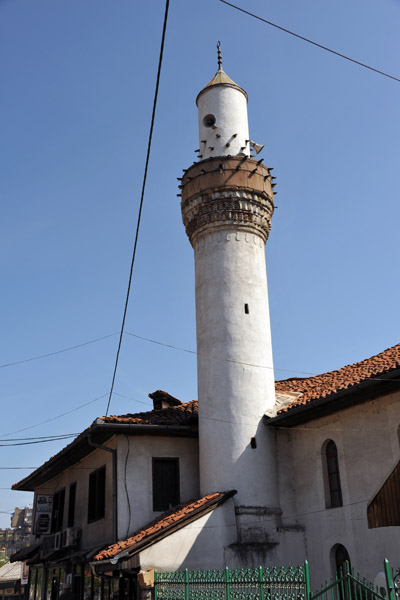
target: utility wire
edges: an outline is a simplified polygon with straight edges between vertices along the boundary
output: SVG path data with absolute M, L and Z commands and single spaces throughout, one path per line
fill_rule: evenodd
M 128 396 L 115 392 L 114 391 L 114 395 L 136 402 L 143 404 L 147 406 L 152 406 L 152 403 L 144 401 L 139 400 L 135 398 Z
M 61 439 L 65 437 L 69 437 L 77 435 L 80 435 L 77 433 L 72 433 L 68 434 L 62 434 L 50 436 L 50 435 L 46 436 L 28 437 L 20 438 L 16 438 L 0 439 L 0 442 L 20 441 L 33 440 L 38 440 L 57 439 Z
M 103 340 L 114 336 L 118 334 L 117 332 L 111 334 L 70 347 L 41 355 L 22 360 L 8 363 L 0 364 L 0 368 L 4 368 L 25 363 L 41 359 L 62 353 L 66 352 L 86 346 Z
M 19 433 L 39 426 L 55 420 L 62 417 L 72 413 L 101 399 L 107 396 L 109 394 L 106 393 L 93 399 L 70 410 L 38 423 L 18 430 L 5 434 L 0 434 L 4 437 L 7 437 L 16 433 Z
M 136 252 L 143 204 L 147 175 L 151 146 L 155 117 L 161 71 L 167 22 L 169 5 L 169 0 L 166 0 L 164 19 L 157 75 L 150 129 L 149 134 L 145 167 L 143 179 L 141 196 L 138 214 L 136 231 L 128 283 L 128 287 L 126 297 L 120 334 L 114 369 L 113 374 L 106 412 L 107 417 L 111 400 L 114 387 L 116 374 L 118 366 L 120 352 L 129 300 L 133 271 Z
M 352 58 L 311 40 L 288 29 L 278 25 L 255 14 L 248 11 L 225 0 L 219 0 L 220 2 L 254 18 L 260 21 L 278 29 L 315 46 L 356 64 L 384 76 L 392 79 L 400 83 L 400 79 L 392 75 L 372 67 L 364 63 Z
M 249 363 L 244 362 L 231 359 L 227 359 L 206 354 L 202 354 L 198 356 L 202 356 L 207 357 L 216 360 L 249 366 L 273 370 L 278 371 L 301 374 L 306 375 L 316 376 L 318 374 L 311 372 L 298 371 L 286 369 L 282 369 L 275 367 L 260 365 Z M 195 351 L 186 349 L 141 336 L 130 332 L 125 332 L 126 334 L 139 339 L 152 343 L 173 349 L 188 353 L 195 355 L 199 354 Z
M 58 438 L 47 439 L 32 441 L 23 442 L 11 443 L 4 443 L 6 444 L 1 443 L 0 446 L 1 447 L 19 446 L 37 444 L 56 441 L 63 440 L 73 437 L 73 438 L 78 437 L 76 436 L 80 434 L 71 434 L 71 435 Z
M 327 374 L 328 373 L 320 373 L 299 371 L 291 369 L 285 369 L 263 365 L 248 363 L 231 359 L 227 359 L 207 354 L 201 354 L 198 356 L 204 356 L 216 360 L 228 362 L 242 365 L 284 372 L 301 374 L 316 377 Z M 128 335 L 152 343 L 173 349 L 188 353 L 195 355 L 199 354 L 195 351 L 186 349 L 141 336 L 130 332 L 124 332 Z M 368 380 L 387 382 L 389 381 L 398 382 L 400 379 L 391 378 L 387 379 L 383 377 L 375 376 L 377 377 L 368 377 Z

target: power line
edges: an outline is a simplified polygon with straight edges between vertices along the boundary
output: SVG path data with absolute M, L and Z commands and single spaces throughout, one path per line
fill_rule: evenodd
M 128 396 L 115 392 L 114 391 L 114 395 L 137 402 L 143 404 L 147 406 L 152 406 L 152 403 L 139 400 L 135 398 Z
M 295 37 L 333 54 L 356 64 L 370 70 L 399 82 L 400 82 L 400 78 L 399 78 L 377 69 L 341 53 L 311 40 L 288 29 L 278 25 L 257 15 L 246 10 L 231 3 L 226 0 L 219 0 L 220 2 L 233 8 L 256 19 L 291 35 Z
M 66 348 L 55 351 L 45 354 L 33 357 L 18 361 L 7 363 L 1 364 L 0 368 L 4 368 L 21 364 L 42 359 L 48 357 L 83 347 L 103 340 L 114 336 L 118 334 L 117 332 L 86 342 Z
M 273 370 L 292 373 L 296 373 L 306 375 L 316 376 L 317 374 L 312 372 L 308 372 L 285 369 L 282 369 L 275 367 L 250 363 L 214 356 L 207 354 L 199 354 L 195 351 L 179 347 L 169 344 L 164 343 L 153 339 L 148 338 L 129 332 L 125 332 L 126 334 L 139 339 L 162 346 L 177 350 L 195 355 L 207 357 L 215 360 L 233 363 L 248 366 Z
M 313 377 L 318 377 L 322 375 L 326 375 L 328 373 L 320 373 L 300 371 L 292 369 L 282 369 L 282 368 L 243 362 L 231 359 L 228 359 L 207 354 L 199 354 L 195 351 L 179 347 L 148 338 L 129 332 L 125 332 L 125 334 L 151 343 L 192 354 L 210 358 L 214 360 L 223 361 L 253 367 L 267 369 L 272 369 L 270 370 L 307 375 Z M 367 379 L 371 381 L 394 382 L 399 382 L 400 379 L 393 378 L 387 379 L 383 377 L 378 376 L 374 377 L 368 377 Z
M 70 410 L 55 416 L 51 418 L 18 430 L 5 434 L 0 434 L 4 437 L 7 437 L 16 433 L 19 433 L 39 426 L 55 420 L 62 417 L 72 413 L 101 399 L 107 396 L 108 392 L 97 397 Z
M 72 437 L 75 438 L 76 436 L 80 434 L 71 434 L 71 435 L 59 437 L 60 438 L 55 438 L 45 439 L 33 441 L 21 442 L 0 444 L 0 447 L 21 446 L 26 445 L 39 444 L 49 442 L 64 440 L 68 439 Z
M 119 340 L 114 369 L 113 373 L 112 382 L 107 405 L 106 416 L 108 413 L 113 391 L 118 364 L 124 329 L 130 293 L 134 265 L 138 239 L 146 182 L 149 162 L 152 138 L 158 94 L 159 85 L 163 55 L 169 4 L 169 0 L 166 0 L 164 19 L 158 67 L 154 97 L 152 114 L 148 142 L 146 159 L 142 187 L 141 197 L 139 207 L 134 245 L 129 276 L 128 285 Z
M 50 436 L 25 437 L 23 438 L 16 438 L 0 439 L 0 442 L 7 441 L 7 442 L 12 441 L 19 441 L 32 440 L 53 439 L 60 439 L 64 437 L 70 437 L 75 435 L 79 435 L 76 433 L 73 433 L 69 434 L 62 434 Z

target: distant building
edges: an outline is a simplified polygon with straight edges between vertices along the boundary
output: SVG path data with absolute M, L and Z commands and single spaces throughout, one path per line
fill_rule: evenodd
M 27 507 L 23 508 L 16 508 L 11 516 L 11 528 L 0 529 L 0 547 L 4 555 L 10 556 L 24 547 L 29 545 L 31 539 L 32 525 L 32 508 Z

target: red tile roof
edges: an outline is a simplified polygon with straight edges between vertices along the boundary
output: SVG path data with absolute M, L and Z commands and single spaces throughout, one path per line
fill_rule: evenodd
M 168 512 L 164 513 L 127 539 L 111 545 L 100 552 L 94 558 L 95 561 L 109 559 L 127 550 L 131 553 L 135 551 L 135 546 L 143 546 L 146 542 L 155 541 L 169 533 L 171 533 L 183 526 L 188 519 L 192 520 L 195 516 L 198 518 L 224 501 L 233 495 L 234 491 L 225 493 L 217 492 L 205 496 L 197 500 L 193 500 L 178 506 Z
M 145 412 L 115 416 L 99 417 L 104 423 L 127 424 L 163 425 L 191 425 L 197 423 L 198 405 L 197 399 L 186 403 L 182 403 L 176 406 L 165 408 L 157 409 Z
M 372 357 L 337 370 L 306 378 L 293 378 L 276 382 L 276 390 L 280 392 L 296 392 L 301 393 L 301 396 L 284 408 L 278 412 L 281 413 L 329 396 L 336 393 L 350 388 L 370 379 L 388 374 L 392 371 L 400 368 L 400 343 Z

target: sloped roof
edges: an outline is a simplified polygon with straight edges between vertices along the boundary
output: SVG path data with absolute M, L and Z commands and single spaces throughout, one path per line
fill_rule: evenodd
M 280 392 L 296 392 L 301 394 L 299 397 L 280 410 L 278 414 L 289 411 L 300 406 L 308 404 L 314 401 L 328 397 L 341 391 L 349 389 L 371 379 L 380 377 L 400 368 L 400 343 L 376 355 L 362 361 L 349 365 L 337 370 L 306 378 L 292 378 L 276 382 L 276 390 Z
M 181 528 L 189 521 L 195 520 L 215 508 L 237 492 L 231 491 L 229 492 L 217 492 L 175 507 L 171 510 L 164 513 L 131 536 L 125 540 L 116 543 L 109 546 L 95 555 L 94 561 L 97 561 L 110 559 L 126 551 L 131 555 L 138 551 L 145 546 L 155 542 Z
M 0 581 L 15 581 L 19 580 L 22 576 L 23 566 L 23 562 L 15 562 L 12 564 L 8 562 L 1 567 L 0 568 Z
M 12 489 L 31 491 L 36 487 L 47 481 L 76 461 L 81 459 L 94 450 L 88 439 L 88 434 L 98 443 L 103 443 L 118 431 L 117 426 L 122 425 L 130 426 L 129 430 L 124 433 L 139 433 L 140 427 L 149 427 L 148 433 L 168 435 L 172 434 L 179 435 L 179 428 L 186 435 L 197 435 L 197 401 L 190 401 L 176 406 L 144 412 L 128 414 L 117 416 L 104 416 L 98 418 L 76 438 L 29 475 L 13 485 Z M 112 429 L 114 424 L 116 428 Z
M 12 486 L 13 489 L 30 490 L 51 478 L 57 470 L 61 471 L 94 450 L 88 442 L 88 434 L 92 435 L 95 442 L 102 443 L 116 433 L 119 425 L 132 426 L 132 433 L 138 433 L 141 426 L 146 433 L 163 434 L 179 435 L 178 428 L 187 429 L 186 434 L 197 435 L 198 401 L 193 400 L 189 402 L 139 413 L 129 413 L 124 415 L 104 416 L 97 419 L 72 442 L 28 476 Z M 269 425 L 278 424 L 278 419 L 304 407 L 309 407 L 310 411 L 314 411 L 320 402 L 326 399 L 334 401 L 337 394 L 349 394 L 359 386 L 373 384 L 379 379 L 400 368 L 400 343 L 372 357 L 337 370 L 306 378 L 292 378 L 276 381 L 276 393 L 282 398 L 286 395 L 288 400 L 275 406 L 277 416 L 268 420 Z M 382 382 L 377 390 L 388 391 Z M 341 405 L 335 403 L 335 410 L 340 410 Z M 115 424 L 115 431 L 111 429 Z
M 186 403 L 181 403 L 176 406 L 148 411 L 139 413 L 101 417 L 98 419 L 105 423 L 126 424 L 162 425 L 191 425 L 197 423 L 198 405 L 197 399 Z
M 220 86 L 231 87 L 243 93 L 247 100 L 247 93 L 238 85 L 225 73 L 221 66 L 218 70 L 214 76 L 202 89 L 197 96 L 196 101 L 196 105 L 200 96 L 207 90 L 212 87 L 216 86 Z

